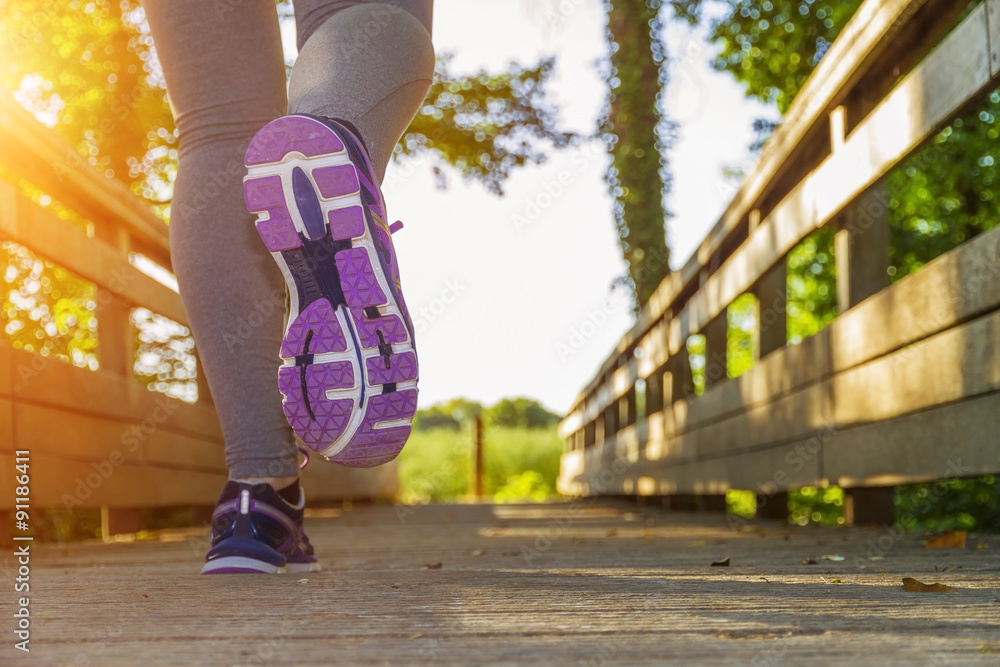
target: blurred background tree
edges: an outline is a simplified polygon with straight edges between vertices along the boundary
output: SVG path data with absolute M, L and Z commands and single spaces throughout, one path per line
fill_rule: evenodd
M 598 130 L 612 159 L 605 178 L 614 202 L 613 211 L 620 247 L 628 272 L 616 282 L 631 291 L 637 311 L 647 302 L 670 269 L 665 223 L 669 214 L 663 200 L 671 188 L 666 154 L 673 144 L 675 126 L 666 119 L 662 106 L 663 93 L 667 80 L 667 48 L 662 38 L 661 0 L 603 0 L 608 17 L 606 36 L 609 52 L 606 74 L 608 95 Z

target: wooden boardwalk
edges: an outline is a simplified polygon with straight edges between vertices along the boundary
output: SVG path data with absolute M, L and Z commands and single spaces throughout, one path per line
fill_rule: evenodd
M 106 544 L 34 545 L 31 575 L 31 656 L 14 651 L 8 627 L 0 664 L 75 665 L 432 664 L 804 664 L 998 664 L 1000 656 L 1000 538 L 970 539 L 966 549 L 927 549 L 918 536 L 897 537 L 883 530 L 798 528 L 767 521 L 735 523 L 721 515 L 673 513 L 649 506 L 587 500 L 545 505 L 445 505 L 408 508 L 377 504 L 314 512 L 306 522 L 325 571 L 307 575 L 199 577 L 207 531 L 168 531 L 155 540 Z M 906 593 L 901 578 L 945 583 L 959 589 L 952 593 Z M 11 624 L 12 586 L 6 585 L 0 615 Z M 7 583 L 15 576 L 9 556 L 3 566 Z M 710 566 L 730 556 L 730 567 Z

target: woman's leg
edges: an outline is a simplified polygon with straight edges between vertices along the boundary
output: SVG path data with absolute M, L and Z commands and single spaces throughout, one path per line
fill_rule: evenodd
M 280 272 L 254 229 L 254 217 L 245 210 L 242 185 L 244 152 L 250 139 L 266 123 L 286 113 L 286 81 L 277 14 L 273 0 L 245 0 L 237 6 L 203 0 L 146 0 L 145 7 L 180 132 L 181 154 L 171 213 L 170 233 L 173 262 L 183 300 L 223 430 L 231 479 L 266 481 L 276 488 L 294 482 L 298 475 L 297 454 L 293 436 L 282 411 L 277 375 L 285 305 L 284 285 Z
M 431 37 L 432 0 L 392 0 L 388 2 L 373 2 L 341 0 L 295 0 L 295 9 L 300 52 L 292 73 L 289 92 L 289 113 L 305 113 L 348 121 L 358 129 L 372 159 L 376 179 L 381 182 L 393 149 L 422 103 L 433 78 L 434 54 Z

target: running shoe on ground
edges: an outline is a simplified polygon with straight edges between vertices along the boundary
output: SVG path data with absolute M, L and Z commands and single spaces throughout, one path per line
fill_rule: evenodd
M 230 480 L 224 488 L 213 512 L 210 547 L 201 574 L 311 572 L 321 570 L 303 527 L 304 492 L 300 490 L 299 504 L 293 506 L 286 501 L 267 483 L 252 484 Z

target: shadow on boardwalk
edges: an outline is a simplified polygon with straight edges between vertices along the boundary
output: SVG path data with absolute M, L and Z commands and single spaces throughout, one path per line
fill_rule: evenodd
M 325 571 L 309 575 L 197 576 L 206 544 L 204 531 L 166 533 L 156 542 L 35 546 L 31 575 L 32 650 L 24 664 L 93 665 L 225 664 L 550 664 L 597 665 L 651 663 L 760 665 L 789 663 L 834 664 L 995 664 L 1000 653 L 1000 538 L 987 548 L 926 550 L 916 536 L 895 539 L 869 529 L 799 529 L 767 521 L 736 527 L 719 515 L 676 514 L 634 504 L 582 504 L 426 506 L 407 510 L 384 505 L 317 511 L 306 523 Z M 945 594 L 905 593 L 900 581 L 903 576 L 953 585 L 959 591 Z M 10 640 L 0 651 L 0 662 L 11 664 L 12 649 Z M 5 619 L 12 604 L 9 591 L 3 601 Z M 731 567 L 709 566 L 729 555 Z M 8 560 L 4 576 L 14 577 Z

